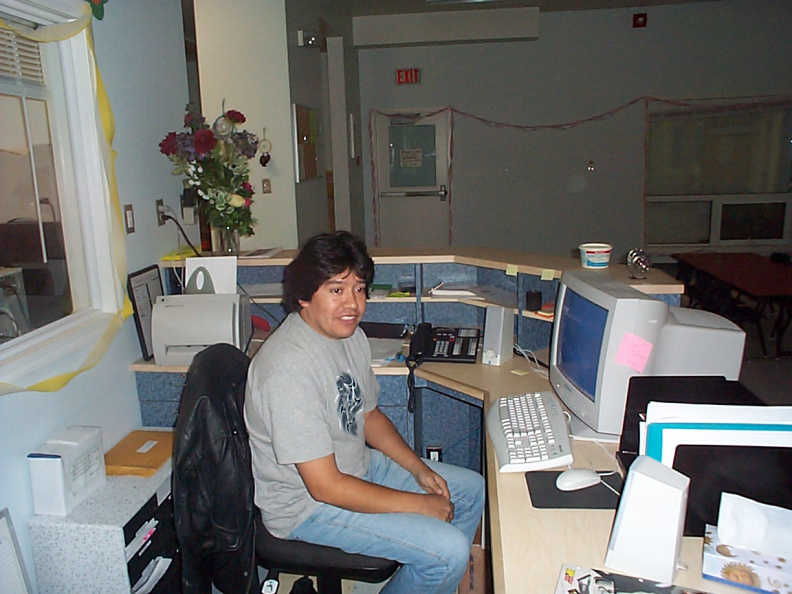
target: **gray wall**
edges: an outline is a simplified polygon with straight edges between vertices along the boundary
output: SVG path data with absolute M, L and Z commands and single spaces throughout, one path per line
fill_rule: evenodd
M 181 181 L 172 175 L 169 161 L 159 153 L 157 145 L 168 131 L 180 129 L 187 100 L 187 87 L 180 5 L 180 0 L 161 0 L 157 2 L 115 2 L 107 5 L 104 20 L 93 24 L 99 66 L 106 86 L 116 123 L 117 177 L 121 203 L 134 205 L 137 232 L 127 237 L 129 271 L 158 262 L 162 255 L 177 246 L 176 229 L 170 224 L 161 228 L 156 226 L 154 199 L 161 198 L 176 211 Z M 71 425 L 80 424 L 101 426 L 104 449 L 109 449 L 131 430 L 140 427 L 141 421 L 134 378 L 130 366 L 141 354 L 133 320 L 129 318 L 106 354 L 96 367 L 79 375 L 60 391 L 52 393 L 25 392 L 0 397 L 0 508 L 8 507 L 20 542 L 27 570 L 35 584 L 35 575 L 27 527 L 33 509 L 26 455 L 49 438 Z M 41 370 L 46 376 L 78 367 L 87 352 L 74 356 L 65 369 Z
M 792 93 L 792 3 L 778 0 L 727 0 L 640 9 L 649 15 L 646 29 L 631 28 L 632 9 L 541 13 L 538 41 L 369 49 L 360 50 L 361 116 L 365 126 L 371 109 L 451 107 L 486 120 L 525 126 L 549 125 L 575 122 L 608 112 L 646 95 L 672 99 L 751 96 Z M 614 244 L 614 258 L 622 258 L 630 248 L 643 245 L 644 104 L 640 102 L 607 119 L 564 130 L 524 131 L 490 126 L 456 112 L 454 119 L 453 204 L 455 246 L 477 245 L 563 255 L 572 255 L 579 242 L 604 241 Z M 393 81 L 395 68 L 422 68 L 422 84 L 397 87 Z M 370 174 L 364 176 L 367 239 L 374 243 Z M 367 137 L 363 138 L 364 164 L 370 157 Z M 587 172 L 588 161 L 595 161 L 595 172 Z
M 328 37 L 343 37 L 346 86 L 347 113 L 359 113 L 358 72 L 357 52 L 351 43 L 351 20 L 346 2 L 335 0 L 289 0 L 286 5 L 290 90 L 293 102 L 320 110 L 327 121 L 327 82 L 322 64 L 325 58 L 318 48 L 298 47 L 297 42 L 297 30 L 318 30 L 320 18 L 326 23 Z M 322 177 L 296 184 L 297 217 L 298 233 L 300 244 L 316 233 L 328 231 L 328 217 L 325 169 L 331 169 L 330 154 L 330 130 L 326 124 L 323 135 L 325 163 L 320 169 Z M 362 166 L 360 162 L 350 161 L 350 194 L 352 230 L 362 236 L 365 232 L 363 210 Z M 356 146 L 360 146 L 360 124 L 358 120 Z

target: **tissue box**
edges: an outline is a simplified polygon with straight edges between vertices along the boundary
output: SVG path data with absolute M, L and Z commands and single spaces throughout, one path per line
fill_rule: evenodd
M 747 589 L 756 592 L 771 594 L 792 594 L 792 560 L 788 556 L 782 557 L 762 554 L 753 550 L 730 545 L 719 540 L 716 526 L 706 525 L 703 552 L 702 572 L 704 578 Z
M 100 427 L 72 426 L 55 437 L 49 439 L 34 452 L 27 454 L 35 513 L 64 516 L 69 514 L 77 505 L 106 482 L 106 475 Z

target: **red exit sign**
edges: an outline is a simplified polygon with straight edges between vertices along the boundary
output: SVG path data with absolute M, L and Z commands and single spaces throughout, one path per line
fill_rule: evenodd
M 421 70 L 418 68 L 409 68 L 405 69 L 396 69 L 396 85 L 409 84 L 417 84 L 421 82 Z

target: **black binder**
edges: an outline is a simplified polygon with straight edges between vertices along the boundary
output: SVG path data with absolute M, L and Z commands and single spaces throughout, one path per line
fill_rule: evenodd
M 685 536 L 704 536 L 705 524 L 717 525 L 721 492 L 731 492 L 767 504 L 792 509 L 792 449 L 784 447 L 686 445 L 677 448 L 673 468 L 690 478 Z M 712 376 L 635 376 L 630 381 L 621 438 L 617 454 L 617 458 L 625 474 L 638 454 L 639 440 L 639 423 L 645 415 L 649 401 L 703 404 L 719 404 L 765 406 L 764 402 L 739 382 Z

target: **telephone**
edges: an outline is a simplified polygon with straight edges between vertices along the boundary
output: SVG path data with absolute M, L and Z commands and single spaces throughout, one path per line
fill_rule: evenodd
M 417 362 L 433 361 L 438 362 L 450 362 L 475 363 L 481 334 L 479 328 L 451 327 L 439 326 L 434 328 L 429 322 L 419 323 L 411 340 L 408 359 Z

